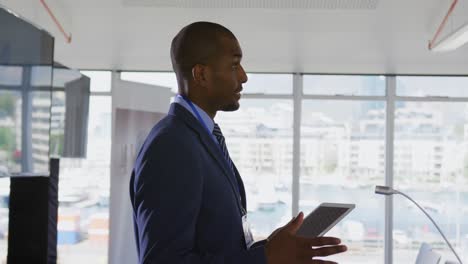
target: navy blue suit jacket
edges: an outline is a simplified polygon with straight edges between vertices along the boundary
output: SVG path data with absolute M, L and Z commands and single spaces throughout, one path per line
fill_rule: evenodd
M 130 193 L 134 216 L 134 226 L 139 259 L 139 263 L 179 264 L 216 264 L 225 263 L 262 264 L 266 263 L 263 243 L 254 244 L 250 249 L 246 248 L 242 224 L 242 208 L 246 208 L 245 190 L 237 169 L 235 171 L 237 182 L 223 157 L 221 150 L 198 120 L 182 106 L 174 103 L 171 107 L 168 115 L 154 126 L 144 143 L 137 157 L 130 181 Z

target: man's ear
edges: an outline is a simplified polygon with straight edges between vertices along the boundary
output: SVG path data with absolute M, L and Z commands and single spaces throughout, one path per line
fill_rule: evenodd
M 192 69 L 192 77 L 195 83 L 201 86 L 205 86 L 205 85 L 207 81 L 207 70 L 205 66 L 200 64 L 196 64 Z

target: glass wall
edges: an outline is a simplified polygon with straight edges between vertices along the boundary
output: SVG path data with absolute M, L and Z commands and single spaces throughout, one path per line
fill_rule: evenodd
M 59 196 L 58 231 L 58 261 L 62 263 L 107 263 L 109 228 L 110 163 L 111 135 L 111 71 L 81 71 L 81 73 L 89 77 L 91 81 L 91 94 L 89 108 L 89 114 L 87 152 L 86 158 L 61 158 L 60 163 Z
M 293 74 L 248 74 L 249 80 L 244 86 L 240 109 L 235 112 L 220 112 L 215 119 L 223 131 L 229 151 L 243 178 L 246 187 L 248 209 L 255 239 L 265 238 L 276 228 L 285 224 L 297 213 L 292 211 L 296 203 L 299 210 L 307 214 L 321 202 L 356 203 L 356 209 L 327 234 L 341 237 L 350 250 L 342 255 L 329 258 L 342 263 L 384 263 L 385 210 L 384 197 L 373 194 L 375 185 L 384 185 L 387 178 L 392 178 L 396 188 L 414 197 L 438 222 L 460 254 L 465 258 L 468 251 L 468 228 L 466 224 L 468 197 L 468 164 L 466 139 L 468 114 L 468 100 L 465 95 L 467 82 L 465 77 L 434 77 L 406 76 L 402 77 L 327 75 L 299 75 L 303 90 L 293 86 Z M 447 260 L 454 260 L 437 231 L 421 212 L 408 201 L 399 196 L 394 196 L 393 239 L 394 263 L 414 263 L 421 242 L 427 242 Z M 139 72 L 122 72 L 121 79 L 171 87 L 174 92 L 178 89 L 174 73 Z M 293 175 L 294 160 L 293 153 L 294 131 L 297 127 L 300 133 L 299 175 Z M 387 136 L 388 116 L 393 116 L 394 142 L 388 142 Z M 295 101 L 300 104 L 301 118 L 294 121 Z M 388 174 L 385 169 L 387 160 L 392 160 L 394 175 Z M 298 194 L 294 193 L 293 183 L 295 178 L 299 181 Z M 393 147 L 393 155 L 390 159 L 386 155 L 389 147 Z M 388 78 L 395 78 L 397 84 L 391 88 Z M 393 113 L 386 112 L 389 104 L 396 106 Z M 387 96 L 390 90 L 396 92 L 396 96 Z M 296 93 L 300 93 L 299 100 L 294 99 Z M 89 247 L 91 253 L 97 249 Z
M 396 93 L 399 99 L 396 103 L 395 115 L 394 146 L 394 179 L 395 187 L 409 195 L 419 203 L 434 219 L 439 225 L 462 259 L 468 257 L 468 190 L 468 101 L 456 101 L 468 96 L 468 77 L 397 77 Z M 456 260 L 437 230 L 422 212 L 405 198 L 396 196 L 394 203 L 394 239 L 395 263 L 402 263 L 414 259 L 422 242 L 428 243 L 439 253 L 443 255 L 445 259 Z
M 302 100 L 302 113 L 301 124 L 299 209 L 307 214 L 322 202 L 349 203 L 356 203 L 356 209 L 328 233 L 340 237 L 349 248 L 349 253 L 329 258 L 344 263 L 379 263 L 383 261 L 384 213 L 384 201 L 372 195 L 374 185 L 383 185 L 385 181 L 385 121 L 386 109 L 384 100 L 367 99 L 366 96 L 385 95 L 385 78 L 377 76 L 329 76 L 306 75 L 303 79 L 303 89 L 310 99 Z M 359 100 L 353 96 L 360 96 Z
M 331 101 L 305 100 L 303 104 L 303 111 L 301 127 L 301 165 L 299 203 L 299 207 L 303 212 L 308 213 L 323 202 L 348 203 L 356 203 L 356 209 L 333 229 L 329 234 L 339 237 L 349 246 L 350 252 L 341 258 L 332 258 L 347 263 L 378 263 L 382 260 L 383 252 L 384 220 L 384 204 L 382 199 L 370 199 L 374 186 L 384 184 L 385 144 L 384 138 L 385 126 L 384 118 L 385 108 L 384 102 L 366 101 Z
M 8 224 L 10 184 L 10 176 L 16 176 L 20 173 L 43 173 L 48 171 L 50 116 L 54 43 L 53 37 L 48 33 L 34 26 L 19 16 L 7 10 L 0 6 L 0 150 L 0 264 L 6 260 L 8 235 Z M 43 70 L 41 82 L 37 83 L 36 73 L 39 68 Z

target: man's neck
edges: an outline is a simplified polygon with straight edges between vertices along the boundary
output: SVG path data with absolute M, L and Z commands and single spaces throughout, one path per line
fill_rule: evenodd
M 216 115 L 216 110 L 211 110 L 208 106 L 209 104 L 207 103 L 195 96 L 188 96 L 184 94 L 180 94 L 182 95 L 189 99 L 191 102 L 195 104 L 200 108 L 207 113 L 210 118 L 214 120 L 214 119 Z

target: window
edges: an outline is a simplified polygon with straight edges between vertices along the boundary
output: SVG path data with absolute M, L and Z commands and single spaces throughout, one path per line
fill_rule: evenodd
M 51 124 L 51 113 L 50 113 L 52 98 L 52 93 L 49 91 L 32 91 L 31 106 L 32 109 L 31 114 L 31 131 L 38 131 L 37 133 L 31 132 L 32 158 L 33 159 L 32 166 L 33 171 L 42 172 L 49 172 L 49 132 Z
M 356 209 L 327 234 L 340 236 L 350 249 L 346 254 L 334 256 L 329 259 L 345 263 L 384 263 L 385 210 L 394 209 L 393 234 L 394 263 L 414 263 L 421 242 L 427 242 L 449 259 L 454 259 L 432 225 L 419 210 L 400 196 L 395 196 L 393 208 L 385 208 L 384 198 L 374 194 L 374 186 L 385 184 L 385 177 L 393 179 L 395 187 L 413 197 L 433 216 L 463 259 L 468 257 L 468 208 L 468 106 L 467 77 L 373 76 L 259 74 L 248 74 L 249 80 L 244 86 L 240 110 L 233 112 L 220 112 L 215 119 L 222 129 L 231 157 L 241 173 L 246 188 L 249 216 L 255 239 L 267 238 L 276 228 L 290 221 L 295 203 L 306 214 L 322 202 L 356 203 Z M 111 102 L 110 96 L 104 94 L 110 92 L 110 72 L 82 72 L 91 78 L 94 94 L 91 98 L 89 127 L 88 158 L 61 160 L 59 239 L 59 255 L 62 262 L 74 261 L 100 263 L 107 262 Z M 121 72 L 121 79 L 170 87 L 177 92 L 177 84 L 174 73 L 142 72 Z M 300 129 L 300 155 L 297 160 L 293 158 L 294 129 Z M 3 222 L 2 200 L 0 196 L 0 255 L 6 246 L 1 239 L 2 231 L 8 226 Z M 294 122 L 294 101 L 301 105 L 301 120 Z M 298 91 L 293 85 L 293 77 L 302 78 L 303 91 Z M 387 174 L 385 165 L 388 160 L 393 160 L 393 175 Z M 389 123 L 388 116 L 393 116 L 394 131 L 385 131 Z M 299 194 L 293 193 L 293 179 L 299 179 Z M 387 87 L 386 78 L 396 78 L 396 87 Z M 294 161 L 299 163 L 299 175 L 293 175 Z M 385 94 L 394 90 L 396 94 L 395 101 Z M 297 92 L 303 95 L 296 101 L 290 96 Z M 389 158 L 386 154 L 389 147 L 393 148 L 393 157 Z M 393 143 L 386 138 L 386 133 L 393 133 Z M 396 105 L 392 113 L 387 112 L 389 104 Z M 42 132 L 39 126 L 33 131 Z M 0 195 L 3 188 L 0 180 Z
M 354 75 L 356 76 L 344 75 L 304 75 L 303 80 L 304 94 L 325 95 L 338 95 L 371 96 L 385 96 L 385 77 L 381 76 L 362 76 Z
M 17 172 L 21 171 L 21 138 L 22 134 L 21 131 L 22 101 L 21 92 L 17 91 L 10 91 L 0 90 L 0 162 L 1 160 L 0 169 L 0 177 L 7 177 L 12 172 Z
M 0 66 L 0 262 L 6 259 L 9 216 L 8 204 L 10 189 L 10 174 L 24 171 L 44 172 L 48 171 L 48 160 L 49 148 L 48 135 L 50 127 L 50 115 L 49 111 L 51 104 L 51 93 L 46 89 L 41 91 L 33 89 L 27 84 L 23 84 L 23 67 Z M 29 130 L 23 127 L 24 118 L 29 121 L 30 125 Z M 23 147 L 24 141 L 29 141 L 25 144 L 31 144 L 27 154 Z M 28 110 L 26 117 L 23 116 L 25 108 Z M 30 68 L 25 67 L 29 75 Z M 22 158 L 27 155 L 27 159 Z M 42 79 L 45 82 L 47 78 Z M 50 89 L 50 81 L 48 89 Z M 24 87 L 25 91 L 21 91 Z
M 8 242 L 7 238 L 8 234 L 9 212 L 8 205 L 10 189 L 10 177 L 0 177 L 0 262 L 6 261 L 7 254 L 8 250 L 7 251 Z
M 158 86 L 170 87 L 173 92 L 176 93 L 178 89 L 176 75 L 172 72 L 121 72 L 121 79 L 123 80 L 136 82 L 155 85 Z
M 12 66 L 0 65 L 0 85 L 7 86 L 20 86 L 22 83 L 22 76 L 23 68 L 20 66 Z
M 459 77 L 447 76 L 443 77 L 439 76 L 399 76 L 397 79 L 397 84 L 396 91 L 397 95 L 401 96 L 424 97 L 432 96 L 439 97 L 468 97 L 468 77 Z
M 248 81 L 243 85 L 243 89 L 242 93 L 247 94 L 251 93 L 252 94 L 292 94 L 292 74 L 261 74 L 247 73 Z
M 292 74 L 265 74 L 247 73 L 248 81 L 243 86 L 243 94 L 292 94 Z M 178 89 L 176 77 L 175 73 L 171 72 L 121 72 L 121 79 L 124 80 L 131 81 L 161 86 L 170 87 L 175 94 Z
M 95 94 L 92 91 L 90 99 L 87 152 L 87 157 L 83 159 L 61 158 L 60 163 L 58 232 L 58 261 L 62 263 L 107 263 L 109 228 L 109 212 L 111 133 L 111 95 Z M 90 77 L 93 91 L 110 91 L 110 72 L 86 72 L 81 72 Z M 95 80 L 92 76 L 100 76 Z
M 468 160 L 468 135 L 465 129 L 468 125 L 468 103 L 449 102 L 417 102 L 399 101 L 395 110 L 395 124 L 404 124 L 405 130 L 396 129 L 394 147 L 408 154 L 410 158 L 395 156 L 394 165 L 408 164 L 394 174 L 395 187 L 409 195 L 414 199 L 433 217 L 462 258 L 463 252 L 467 252 L 468 230 L 468 224 L 466 220 L 468 216 Z M 416 258 L 419 246 L 424 242 L 431 244 L 433 248 L 445 257 L 452 259 L 453 254 L 444 242 L 438 231 L 420 210 L 401 197 L 396 197 L 394 204 L 394 247 L 395 263 L 406 263 Z M 438 79 L 430 77 L 427 81 L 427 90 L 444 91 L 442 87 L 437 87 L 440 83 Z M 454 89 L 452 93 L 463 93 Z
M 24 69 L 30 71 L 30 85 L 33 87 L 46 87 L 50 88 L 52 86 L 53 78 L 53 74 L 54 68 L 50 66 L 34 66 L 30 68 L 25 67 L 27 68 Z
M 385 115 L 385 101 L 351 101 L 329 100 L 304 100 L 302 104 L 301 139 L 301 165 L 299 203 L 300 210 L 307 214 L 313 210 L 322 202 L 353 203 L 357 205 L 355 210 L 326 235 L 338 236 L 351 249 L 347 254 L 330 257 L 331 260 L 348 263 L 361 263 L 364 259 L 376 263 L 382 262 L 383 257 L 384 219 L 384 201 L 377 198 L 371 200 L 369 196 L 375 185 L 382 185 L 384 181 L 381 146 L 385 144 L 385 118 L 374 118 Z

